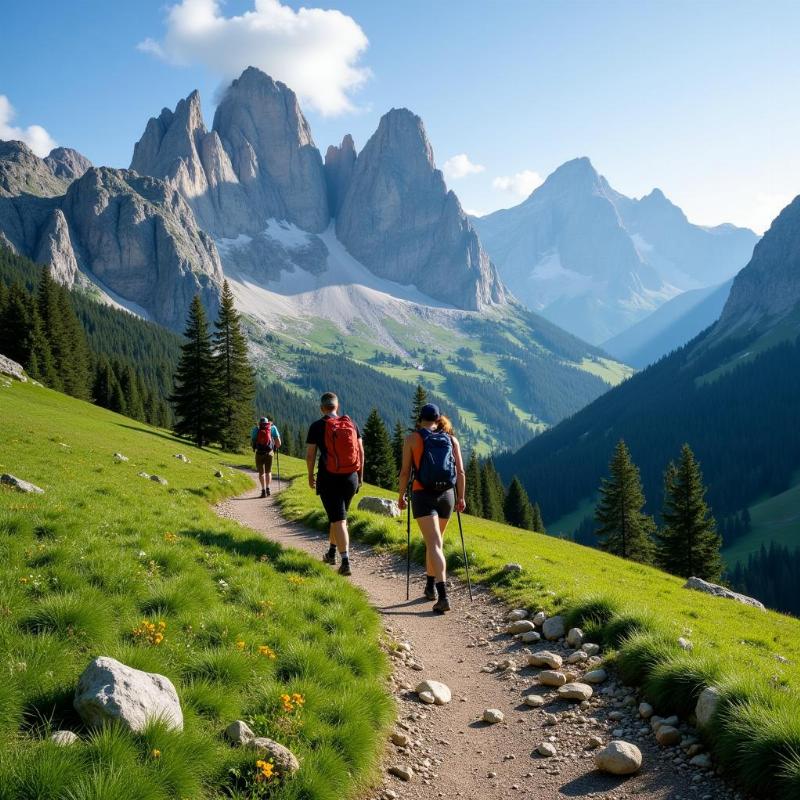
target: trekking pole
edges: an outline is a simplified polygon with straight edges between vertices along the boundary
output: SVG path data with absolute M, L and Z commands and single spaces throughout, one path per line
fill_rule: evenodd
M 276 454 L 277 468 L 278 490 L 280 493 L 281 489 L 280 465 L 280 458 L 278 449 L 276 449 L 275 454 Z
M 413 477 L 410 477 L 406 492 L 407 508 L 407 569 L 406 592 L 406 600 L 410 600 L 410 581 L 411 559 L 410 547 L 411 525 L 411 490 L 413 479 Z
M 473 596 L 469 571 L 468 558 L 465 543 L 460 510 L 456 512 L 461 539 L 463 556 L 468 586 L 470 601 L 473 602 Z

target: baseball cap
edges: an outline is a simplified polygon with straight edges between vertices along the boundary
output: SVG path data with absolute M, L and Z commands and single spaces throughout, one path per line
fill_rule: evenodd
M 435 421 L 439 419 L 440 415 L 440 411 L 437 405 L 431 403 L 429 404 L 425 404 L 420 410 L 420 419 L 427 421 Z

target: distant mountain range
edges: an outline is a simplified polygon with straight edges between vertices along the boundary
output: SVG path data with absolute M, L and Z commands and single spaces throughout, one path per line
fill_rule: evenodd
M 709 488 L 708 497 L 718 519 L 735 513 L 759 500 L 785 492 L 796 483 L 800 468 L 800 426 L 796 423 L 800 390 L 800 196 L 782 211 L 755 249 L 749 264 L 735 277 L 719 320 L 683 347 L 602 396 L 574 416 L 537 437 L 516 452 L 498 460 L 503 476 L 519 475 L 556 533 L 571 534 L 584 515 L 591 515 L 600 480 L 607 472 L 609 459 L 617 441 L 624 437 L 641 472 L 651 512 L 660 510 L 663 487 L 663 471 L 668 461 L 676 457 L 683 442 L 688 442 L 699 456 Z
M 578 158 L 562 165 L 520 205 L 473 219 L 482 241 L 506 285 L 525 305 L 590 343 L 599 344 L 625 331 L 681 292 L 718 285 L 736 274 L 748 261 L 758 237 L 752 231 L 727 224 L 708 229 L 689 223 L 683 212 L 656 189 L 641 199 L 631 199 L 614 190 L 603 176 L 599 175 L 587 158 Z

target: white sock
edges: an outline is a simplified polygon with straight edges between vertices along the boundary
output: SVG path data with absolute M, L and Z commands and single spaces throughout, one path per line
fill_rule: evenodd
M 345 551 L 340 551 L 340 557 L 344 560 L 349 560 L 349 550 L 343 550 Z

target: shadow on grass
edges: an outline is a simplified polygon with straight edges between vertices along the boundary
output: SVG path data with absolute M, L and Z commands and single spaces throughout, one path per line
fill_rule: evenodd
M 158 430 L 145 427 L 140 427 L 118 422 L 117 426 L 139 433 L 144 433 L 149 435 L 167 440 L 174 443 L 199 449 L 204 452 L 211 452 L 201 448 L 197 448 L 193 443 L 172 434 L 163 433 Z
M 32 732 L 45 727 L 49 727 L 54 730 L 64 728 L 71 730 L 79 730 L 83 728 L 83 722 L 73 706 L 74 688 L 70 687 L 65 687 L 35 694 L 28 699 L 24 709 L 24 728 Z
M 285 552 L 280 545 L 264 538 L 252 536 L 244 538 L 235 536 L 230 533 L 197 528 L 181 529 L 180 534 L 194 539 L 203 545 L 217 547 L 235 555 L 259 558 L 265 555 L 280 570 L 280 561 Z

